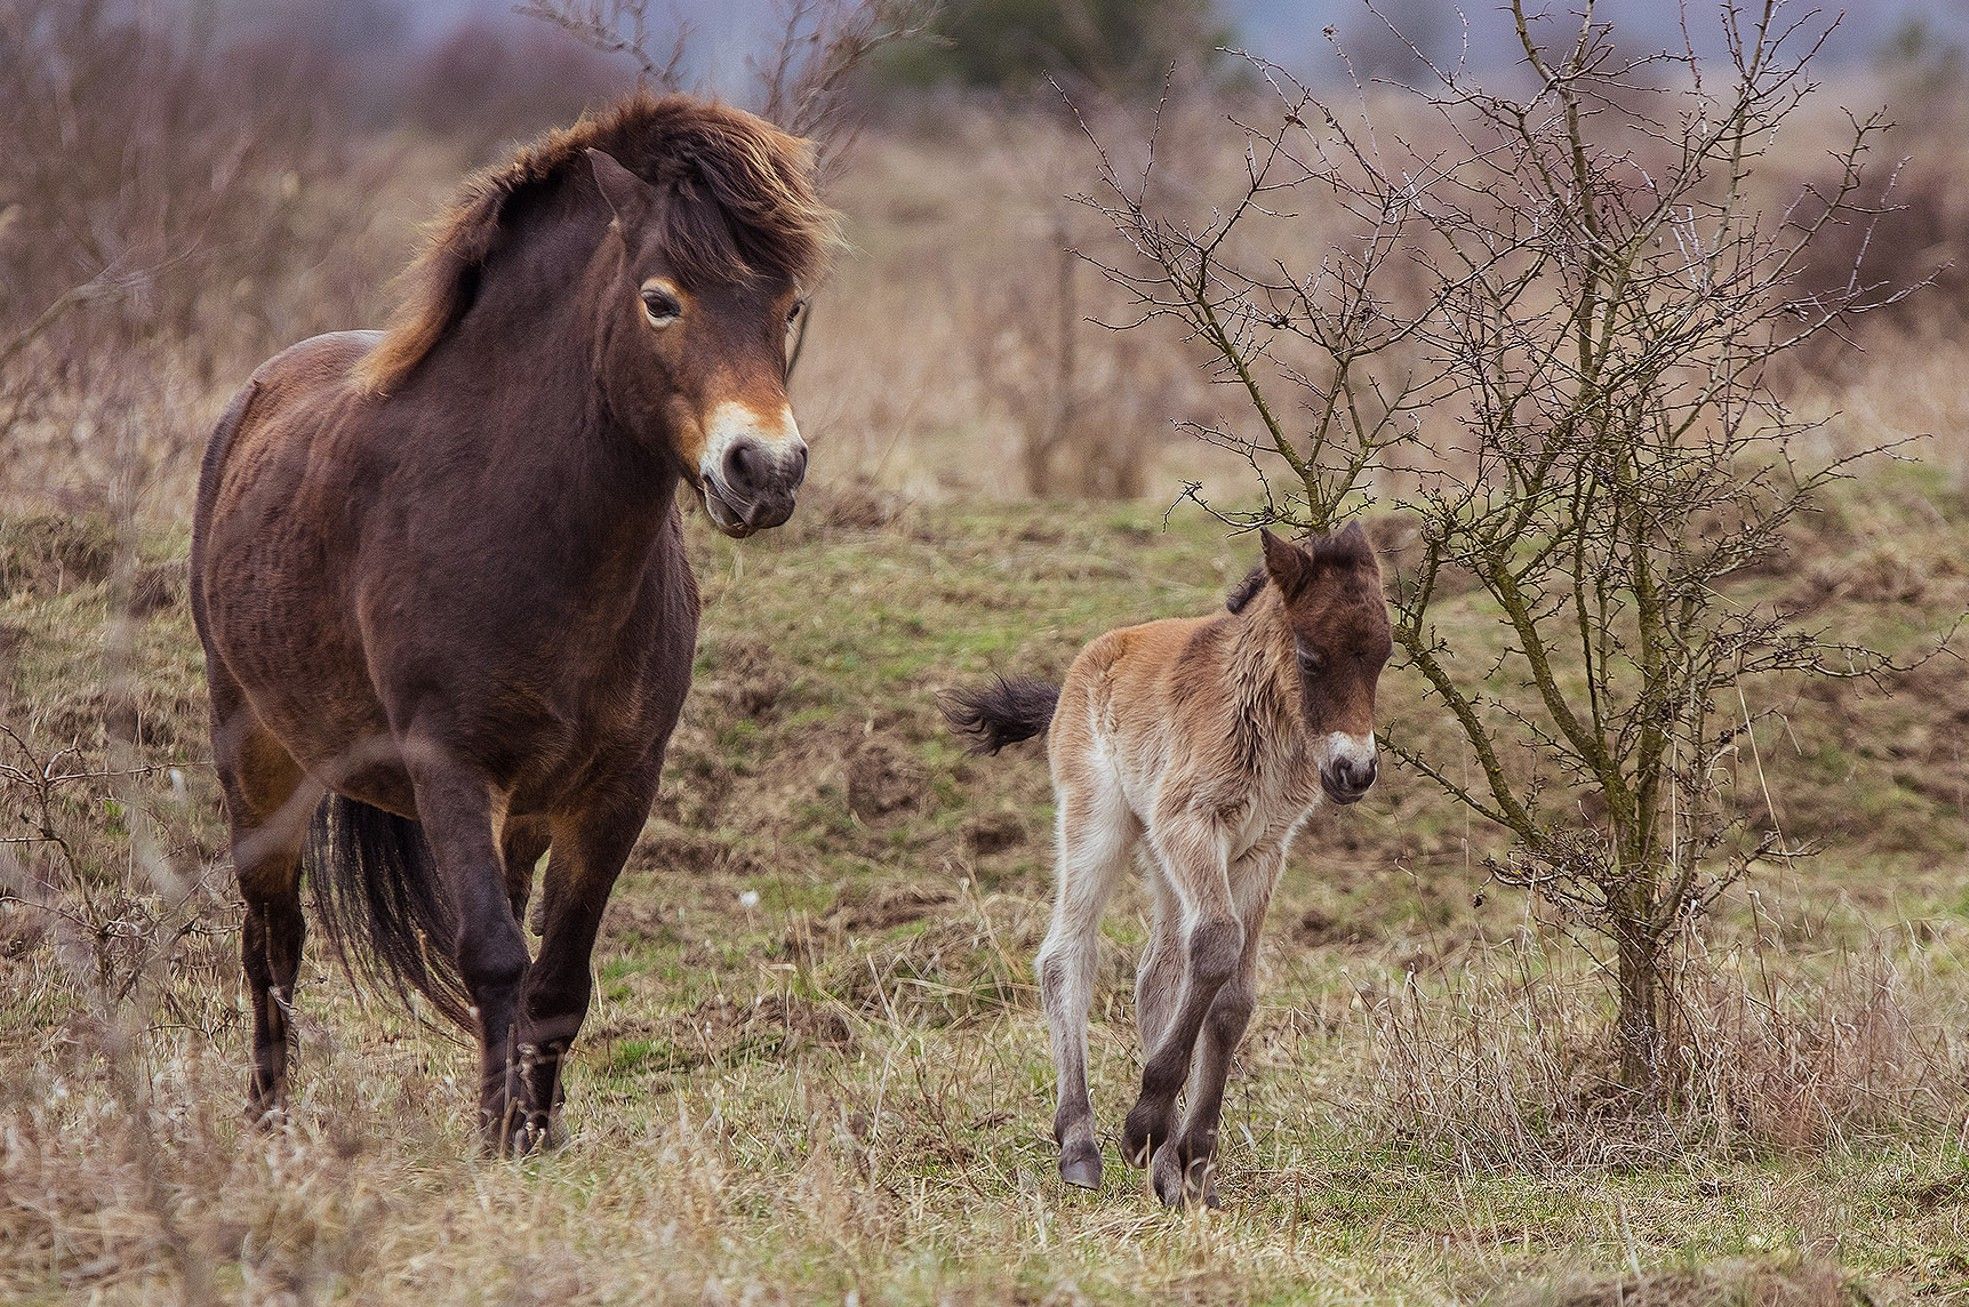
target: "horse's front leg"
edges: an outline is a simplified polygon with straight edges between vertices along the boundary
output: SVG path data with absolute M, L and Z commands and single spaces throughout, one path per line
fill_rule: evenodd
M 427 747 L 410 749 L 416 805 L 456 924 L 451 954 L 477 1013 L 481 1050 L 480 1128 L 487 1150 L 503 1155 L 512 1149 L 523 1121 L 516 1105 L 516 1081 L 512 1050 L 519 991 L 528 967 L 528 952 L 508 894 L 503 862 L 494 834 L 492 788 L 486 776 Z
M 524 1107 L 522 1146 L 560 1143 L 559 1112 L 563 1098 L 562 1068 L 570 1046 L 582 1025 L 592 994 L 591 956 L 608 898 L 648 814 L 649 798 L 572 814 L 555 822 L 541 910 L 541 946 L 522 989 L 516 1042 Z

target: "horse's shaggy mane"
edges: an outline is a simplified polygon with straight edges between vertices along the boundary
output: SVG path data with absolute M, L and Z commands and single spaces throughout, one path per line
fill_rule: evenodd
M 747 112 L 685 96 L 638 92 L 621 103 L 533 141 L 507 163 L 481 172 L 466 183 L 454 204 L 432 224 L 428 245 L 405 271 L 406 293 L 382 340 L 358 365 L 357 378 L 366 390 L 384 392 L 407 377 L 472 305 L 485 263 L 497 247 L 516 199 L 547 189 L 571 173 L 590 186 L 586 149 L 600 149 L 674 201 L 664 206 L 666 243 L 686 276 L 724 280 L 760 271 L 804 282 L 817 274 L 828 250 L 837 242 L 838 216 L 821 202 L 814 187 L 812 146 Z

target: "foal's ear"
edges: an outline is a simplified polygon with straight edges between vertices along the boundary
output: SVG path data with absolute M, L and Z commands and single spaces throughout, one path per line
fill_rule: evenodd
M 1303 549 L 1278 537 L 1267 529 L 1261 529 L 1261 540 L 1266 571 L 1284 596 L 1290 598 L 1296 595 L 1311 579 L 1315 562 Z
M 619 230 L 627 236 L 642 225 L 656 206 L 658 196 L 656 190 L 606 152 L 590 147 L 585 150 L 596 184 L 612 212 Z

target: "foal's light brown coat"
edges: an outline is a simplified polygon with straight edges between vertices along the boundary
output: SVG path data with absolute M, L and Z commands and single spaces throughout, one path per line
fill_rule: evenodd
M 1214 1201 L 1214 1162 L 1225 1077 L 1253 1007 L 1255 962 L 1263 919 L 1290 841 L 1322 799 L 1355 802 L 1374 781 L 1373 692 L 1391 646 L 1378 566 L 1358 526 L 1301 548 L 1265 534 L 1265 567 L 1223 613 L 1207 618 L 1157 621 L 1108 633 L 1089 644 L 1071 667 L 1050 716 L 1049 753 L 1058 806 L 1058 883 L 1054 916 L 1037 962 L 1060 1086 L 1055 1128 L 1064 1178 L 1091 1188 L 1102 1170 L 1086 1082 L 1086 1027 L 1101 912 L 1131 858 L 1140 860 L 1154 889 L 1155 928 L 1138 976 L 1136 1013 L 1147 1057 L 1140 1096 L 1123 1127 L 1123 1152 L 1133 1164 L 1146 1165 L 1164 1202 Z M 1034 709 L 1040 687 L 1002 682 L 992 690 L 957 698 L 951 716 L 993 748 L 1049 724 Z M 1175 1100 L 1187 1081 L 1187 1114 L 1177 1129 Z

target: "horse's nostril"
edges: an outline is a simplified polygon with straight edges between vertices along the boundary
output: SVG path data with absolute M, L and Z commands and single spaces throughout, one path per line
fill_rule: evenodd
M 735 443 L 726 455 L 724 472 L 727 487 L 741 498 L 752 498 L 763 483 L 769 464 L 766 454 L 754 441 L 740 440 Z
M 788 460 L 789 470 L 787 481 L 789 487 L 796 488 L 803 483 L 808 463 L 808 449 L 804 442 L 797 442 L 794 449 Z

